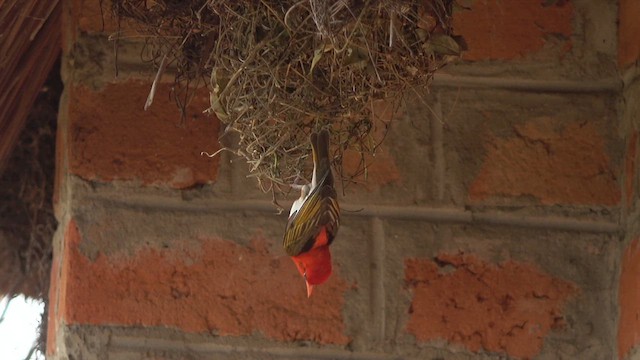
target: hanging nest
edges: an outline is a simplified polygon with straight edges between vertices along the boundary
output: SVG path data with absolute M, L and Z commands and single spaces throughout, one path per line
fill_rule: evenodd
M 334 167 L 342 180 L 351 180 L 366 170 L 365 154 L 374 154 L 384 137 L 388 124 L 373 113 L 373 101 L 385 100 L 390 107 L 399 107 L 402 94 L 408 89 L 419 90 L 428 85 L 434 72 L 460 55 L 464 42 L 452 33 L 451 16 L 456 0 L 393 1 L 319 0 L 276 1 L 194 0 L 113 0 L 113 10 L 118 19 L 126 18 L 143 25 L 139 32 L 147 34 L 147 52 L 162 72 L 167 65 L 175 67 L 176 83 L 183 92 L 177 98 L 182 105 L 188 101 L 189 89 L 203 82 L 210 88 L 211 107 L 205 111 L 216 115 L 226 126 L 224 134 L 237 133 L 238 145 L 229 150 L 245 159 L 263 191 L 276 191 L 302 179 L 309 166 L 309 133 L 323 127 L 331 128 Z M 343 169 L 345 151 L 355 151 L 362 158 L 357 169 Z

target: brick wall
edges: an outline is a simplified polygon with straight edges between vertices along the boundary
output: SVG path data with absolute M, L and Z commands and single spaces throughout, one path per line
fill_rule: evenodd
M 619 116 L 621 132 L 625 142 L 624 175 L 622 222 L 625 226 L 625 233 L 622 244 L 623 252 L 621 261 L 618 294 L 619 316 L 617 345 L 618 359 L 635 359 L 640 358 L 640 277 L 640 214 L 638 186 L 638 132 L 640 128 L 640 81 L 638 75 L 638 60 L 640 56 L 640 45 L 637 40 L 640 36 L 640 28 L 636 20 L 640 13 L 640 3 L 633 1 L 621 0 L 619 5 L 618 56 L 618 64 L 621 70 L 624 86 L 621 96 L 620 116 Z
M 454 23 L 471 47 L 464 61 L 437 75 L 430 92 L 412 96 L 400 113 L 392 117 L 390 135 L 370 168 L 368 184 L 347 189 L 341 200 L 344 219 L 334 249 L 335 274 L 307 300 L 304 284 L 279 245 L 286 221 L 247 177 L 246 165 L 224 153 L 212 160 L 199 154 L 218 150 L 219 121 L 201 114 L 208 94 L 197 94 L 183 123 L 169 95 L 169 85 L 162 86 L 150 111 L 142 111 L 152 76 L 138 60 L 139 45 L 122 40 L 118 78 L 114 77 L 115 59 L 107 36 L 115 27 L 111 21 L 102 26 L 97 0 L 65 1 L 65 88 L 59 121 L 55 207 L 61 225 L 56 235 L 50 299 L 48 354 L 51 359 L 398 359 L 631 359 L 640 341 L 639 245 L 637 152 L 640 85 L 637 75 L 637 28 L 625 9 L 635 12 L 633 2 L 558 1 L 547 7 L 536 1 L 475 0 L 471 11 L 457 12 Z

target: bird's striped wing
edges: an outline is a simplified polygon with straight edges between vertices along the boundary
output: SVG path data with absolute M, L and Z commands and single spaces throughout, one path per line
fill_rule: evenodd
M 324 185 L 314 189 L 298 212 L 292 215 L 287 224 L 284 237 L 283 245 L 287 254 L 291 256 L 295 256 L 310 250 L 314 247 L 317 235 L 323 225 L 327 228 L 329 244 L 331 243 L 337 232 L 339 219 L 339 208 L 337 200 L 337 195 L 334 188 L 328 185 Z

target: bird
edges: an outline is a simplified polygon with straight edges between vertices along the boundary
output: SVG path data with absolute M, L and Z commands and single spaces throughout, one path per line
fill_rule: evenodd
M 332 272 L 331 253 L 329 248 L 336 236 L 340 222 L 340 211 L 330 165 L 329 150 L 330 135 L 328 130 L 324 129 L 317 133 L 313 132 L 310 136 L 313 162 L 313 171 L 311 183 L 300 187 L 301 195 L 293 204 L 291 208 L 283 239 L 283 246 L 285 251 L 292 259 L 306 284 L 307 296 L 310 297 L 315 286 L 324 283 L 328 279 Z

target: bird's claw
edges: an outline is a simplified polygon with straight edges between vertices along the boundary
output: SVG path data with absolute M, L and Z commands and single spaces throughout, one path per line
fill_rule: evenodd
M 290 187 L 293 189 L 297 190 L 301 190 L 306 186 L 308 185 L 308 182 L 304 180 L 304 178 L 298 174 L 297 174 L 295 179 L 291 185 L 290 183 Z M 297 183 L 301 180 L 305 182 L 305 184 L 299 184 Z
M 291 188 L 296 190 L 300 190 L 306 186 L 308 185 L 303 185 L 297 184 L 293 183 L 295 184 L 290 184 L 290 186 Z

